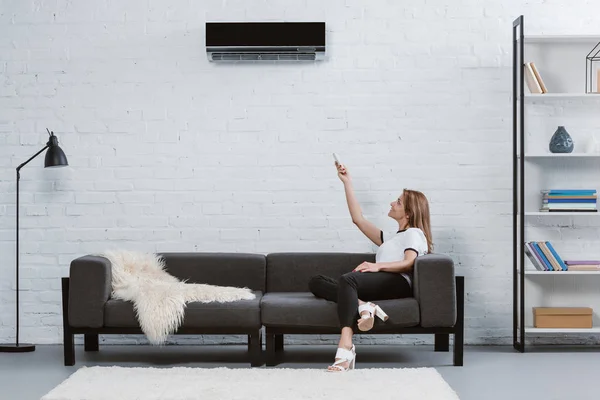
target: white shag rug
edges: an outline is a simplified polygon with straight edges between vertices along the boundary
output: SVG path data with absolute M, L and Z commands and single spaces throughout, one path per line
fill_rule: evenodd
M 256 368 L 247 369 L 174 367 L 164 368 L 87 367 L 82 367 L 40 400 L 225 400 L 303 400 L 318 399 L 323 400 L 352 399 L 401 400 L 459 400 L 458 396 L 437 371 L 433 368 L 358 369 L 345 373 L 333 373 L 320 369 Z

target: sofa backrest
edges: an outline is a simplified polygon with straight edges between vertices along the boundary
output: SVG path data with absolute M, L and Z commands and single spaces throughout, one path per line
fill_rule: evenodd
M 326 275 L 336 279 L 345 273 L 350 272 L 357 266 L 365 261 L 375 262 L 375 254 L 367 253 L 339 253 L 331 252 L 323 253 L 315 252 L 309 253 L 272 253 L 267 255 L 267 264 L 266 287 L 266 292 L 305 292 L 309 291 L 308 284 L 311 277 L 315 275 Z
M 167 272 L 180 279 L 186 280 L 190 283 L 203 283 L 213 285 L 239 287 L 247 287 L 253 290 L 265 292 L 266 259 L 265 255 L 259 254 L 235 253 L 209 253 L 195 252 L 193 253 L 159 253 L 165 261 Z

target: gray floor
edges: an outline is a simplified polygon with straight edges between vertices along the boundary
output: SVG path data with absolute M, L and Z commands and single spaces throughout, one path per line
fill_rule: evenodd
M 529 399 L 598 399 L 600 391 L 600 350 L 596 347 L 532 347 L 525 354 L 517 353 L 509 346 L 467 347 L 465 351 L 465 365 L 461 367 L 452 367 L 452 353 L 434 353 L 431 346 L 371 346 L 361 345 L 357 350 L 357 368 L 435 367 L 458 394 L 461 400 Z M 0 400 L 37 400 L 79 368 L 83 366 L 142 366 L 165 367 L 179 366 L 212 368 L 222 366 L 233 368 L 249 368 L 243 346 L 170 346 L 161 348 L 144 346 L 101 346 L 99 353 L 85 353 L 80 345 L 76 349 L 76 365 L 72 367 L 63 367 L 62 346 L 38 346 L 35 352 L 23 354 L 0 354 Z M 332 361 L 335 350 L 334 346 L 286 346 L 285 359 L 278 367 L 293 368 L 323 368 Z

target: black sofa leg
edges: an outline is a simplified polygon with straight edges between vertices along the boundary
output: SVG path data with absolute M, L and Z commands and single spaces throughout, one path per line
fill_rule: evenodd
M 448 334 L 434 334 L 435 338 L 434 351 L 439 352 L 439 351 L 448 352 L 449 350 L 449 339 L 450 335 Z
M 284 347 L 284 335 L 282 334 L 276 334 L 274 335 L 275 339 L 275 352 L 278 353 L 283 353 Z
M 279 359 L 278 355 L 276 351 L 276 335 L 269 332 L 268 327 L 266 330 L 266 366 L 275 366 L 279 364 Z
M 454 345 L 454 366 L 463 366 L 464 337 L 464 277 L 458 275 L 456 278 L 457 307 L 457 319 L 455 327 L 454 340 L 453 347 Z
M 86 352 L 91 351 L 99 351 L 99 335 L 97 334 L 85 334 L 84 337 L 84 349 Z
M 260 329 L 256 333 L 249 335 L 248 350 L 249 355 L 251 364 L 251 367 L 258 367 L 263 364 L 262 349 L 262 335 Z
M 63 322 L 63 339 L 64 361 L 64 366 L 73 366 L 75 363 L 75 359 L 74 336 L 71 331 L 68 321 L 68 310 L 69 288 L 69 278 L 63 277 L 61 282 L 62 286 L 62 300 Z
M 71 366 L 75 365 L 75 356 L 74 339 L 74 335 L 69 332 L 64 334 L 64 344 L 63 342 L 64 350 L 64 366 Z

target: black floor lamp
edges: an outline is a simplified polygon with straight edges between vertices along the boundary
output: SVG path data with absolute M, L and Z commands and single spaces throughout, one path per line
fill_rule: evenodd
M 0 352 L 30 352 L 35 350 L 34 344 L 19 343 L 19 192 L 20 170 L 23 167 L 45 150 L 48 149 L 45 158 L 45 167 L 63 167 L 68 165 L 67 159 L 63 151 L 58 145 L 58 141 L 53 132 L 48 131 L 49 135 L 49 140 L 44 148 L 43 148 L 30 158 L 16 168 L 16 258 L 16 335 L 15 343 L 5 344 L 0 345 Z

